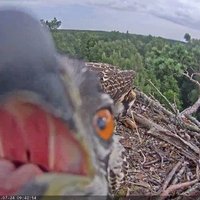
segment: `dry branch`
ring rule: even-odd
[[[192,185],[193,185],[199,181],[196,179],[195,180],[182,183],[178,184],[172,185],[166,189],[166,190],[162,192],[160,196],[161,196],[160,200],[163,200],[167,198],[170,194],[171,193],[176,191],[180,189],[184,189]]]
[[[167,129],[159,125],[137,113],[133,112],[134,117],[137,123],[146,127],[148,130],[146,133],[158,138],[159,139],[171,144],[181,151],[179,152],[181,153],[187,157],[187,158],[193,160],[195,163],[199,158],[200,150],[196,145],[184,140],[180,137]]]
[[[197,112],[197,111],[200,107],[200,96],[195,103],[191,106],[187,108],[180,113],[182,115],[190,115]]]
[[[166,102],[173,112],[175,115],[177,112],[177,110],[175,108],[170,102],[167,98],[167,97],[164,96],[161,92],[151,81],[152,80],[148,80],[148,81],[154,88],[159,94]]]
[[[197,111],[200,107],[200,96],[199,96],[196,102],[191,106],[187,108],[180,113],[180,115],[190,115],[197,112]],[[200,93],[200,82],[194,79],[195,74],[196,75],[200,76],[199,73],[194,73],[190,75],[189,74],[188,72],[182,74],[185,76],[198,87]]]
[[[157,110],[159,110],[163,112],[169,119],[166,120],[170,123],[173,123],[175,126],[178,123],[183,125],[185,129],[193,131],[200,134],[200,123],[199,125],[198,121],[191,117],[193,119],[190,124],[185,122],[180,115],[178,116],[177,116],[168,110],[157,101],[155,101],[150,98],[145,94],[142,92],[137,90],[136,92],[138,99],[140,96],[141,100],[142,98],[145,104],[146,101],[149,105],[149,106],[153,107]]]
[[[123,135],[122,143],[126,149],[125,154],[127,156],[129,163],[129,168],[127,175],[126,184],[121,184],[122,189],[123,187],[126,192],[129,186],[130,196],[148,195],[148,196],[152,195],[159,196],[162,194],[161,198],[165,199],[168,194],[175,199],[185,191],[189,191],[190,187],[194,188],[191,193],[195,195],[198,191],[195,186],[199,177],[200,145],[200,128],[198,122],[192,116],[186,117],[179,116],[178,112],[172,109],[168,110],[158,101],[149,97],[140,91],[136,90],[137,97],[131,113],[132,113],[136,123],[137,129],[141,137],[141,141],[140,143],[136,134],[135,125],[127,127],[121,123],[118,123],[117,128],[117,133]],[[132,118],[129,112],[127,117]],[[143,185],[148,185],[148,187],[144,187]],[[145,183],[141,185],[137,183]]]
[[[163,190],[165,190],[169,184],[176,172],[181,165],[182,163],[182,161],[179,161],[170,172],[167,177],[163,185]]]
[[[199,88],[200,90],[200,82],[194,79],[193,77],[196,75],[200,76],[200,73],[194,73],[190,75],[189,74],[188,72],[182,74],[187,77],[190,81],[197,85]]]

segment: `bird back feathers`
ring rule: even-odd
[[[101,86],[105,93],[109,94],[116,104],[116,102],[117,102],[132,89],[133,80],[135,76],[135,71],[133,70],[121,70],[117,67],[109,64],[104,63],[100,63],[86,62],[85,64],[88,68],[91,71],[96,72],[101,84]]]

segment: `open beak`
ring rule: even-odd
[[[7,97],[0,105],[0,187],[0,195],[11,195],[19,193],[29,194],[34,193],[31,186],[34,185],[36,189],[38,184],[45,191],[39,191],[43,194],[60,195],[70,191],[69,182],[72,190],[73,189],[81,184],[87,185],[89,178],[92,174],[92,169],[87,149],[77,137],[78,133],[70,127],[71,125],[49,113],[38,104],[30,102],[19,96],[13,95]]]

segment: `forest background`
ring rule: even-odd
[[[192,38],[188,32],[183,37],[185,42],[166,39],[149,35],[147,36],[131,34],[127,31],[126,33],[121,33],[117,31],[113,31],[109,32],[101,31],[73,30],[66,30],[58,29],[62,22],[55,18],[51,21],[41,20],[41,23],[48,27],[51,31],[59,53],[66,54],[87,61],[107,63],[118,66],[122,69],[131,69],[135,70],[137,74],[134,80],[134,84],[136,88],[162,103],[169,109],[174,109],[180,112],[197,103],[195,112],[193,112],[193,116],[200,120],[200,106],[198,105],[200,98],[200,40]]]

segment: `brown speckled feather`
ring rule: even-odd
[[[124,96],[131,90],[132,90],[133,79],[135,76],[135,71],[133,70],[121,70],[117,67],[109,64],[101,63],[85,62],[87,63],[85,63],[89,70],[96,72],[100,80],[102,88],[103,89],[105,93],[109,94],[114,101],[116,103],[123,100]]]

